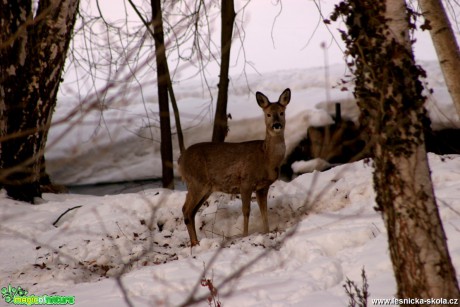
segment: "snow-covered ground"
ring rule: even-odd
[[[380,216],[373,208],[375,204],[371,178],[372,168],[362,161],[337,167],[325,172],[305,174],[288,183],[277,181],[269,192],[269,220],[271,232],[265,235],[260,233],[262,226],[257,205],[253,201],[250,223],[250,236],[241,238],[242,228],[241,200],[222,194],[214,194],[196,217],[201,244],[191,250],[181,212],[186,192],[152,189],[140,193],[113,195],[102,197],[74,195],[44,195],[45,203],[36,206],[15,202],[1,195],[0,257],[2,264],[0,271],[1,287],[20,286],[37,295],[74,295],[78,306],[125,306],[123,295],[115,277],[122,274],[121,281],[135,306],[174,306],[184,302],[192,292],[199,296],[207,294],[207,288],[200,286],[195,290],[203,274],[214,282],[224,306],[346,306],[347,298],[342,286],[347,277],[361,284],[360,272],[364,266],[368,278],[370,299],[394,297],[396,288],[388,251],[386,231]],[[429,156],[440,212],[448,239],[449,250],[456,269],[460,271],[460,156]],[[66,210],[76,206],[83,206],[64,215],[54,227],[52,223]]]
[[[396,288],[388,249],[386,231],[380,215],[373,209],[375,205],[371,165],[360,161],[335,167],[327,171],[303,174],[290,182],[276,181],[269,191],[269,234],[261,234],[262,225],[257,204],[253,200],[248,237],[241,237],[243,221],[240,198],[215,192],[196,216],[200,245],[191,249],[181,210],[187,192],[151,188],[138,193],[101,196],[66,194],[45,194],[42,204],[33,206],[8,199],[1,191],[0,232],[0,287],[21,287],[28,290],[28,294],[74,296],[76,306],[126,306],[124,291],[134,306],[175,306],[185,302],[191,295],[206,297],[210,291],[199,283],[204,275],[213,282],[224,306],[344,306],[348,302],[343,286],[347,277],[361,285],[361,269],[366,271],[371,299],[395,297]],[[159,157],[158,144],[135,134],[146,135],[144,105],[140,104],[105,110],[104,119],[108,124],[95,132],[97,113],[91,114],[47,152],[53,176],[63,183],[85,183],[159,177]],[[250,86],[276,100],[284,88],[291,87],[293,99],[287,109],[288,123],[286,134],[289,147],[305,134],[306,127],[329,121],[320,69],[306,71],[283,71],[259,78],[250,75]],[[451,257],[460,280],[460,155],[439,156],[430,154],[429,158],[436,195],[447,238]],[[253,94],[249,95],[243,81],[235,80],[231,91],[229,108],[232,115],[229,140],[237,140],[260,136],[260,113]],[[455,126],[458,122],[436,65],[428,63],[429,84],[436,90],[429,102],[430,114],[438,126]],[[194,84],[185,85],[179,90],[178,99],[196,107],[186,108],[185,123],[189,128],[197,124],[192,119],[208,107]],[[205,115],[201,125],[187,130],[187,144],[209,138],[208,119]],[[352,94],[335,89],[330,93],[334,101],[350,99]],[[53,127],[50,139],[52,144],[67,125]],[[344,67],[333,67],[331,76],[342,77]],[[55,120],[63,117],[70,107],[60,106]],[[351,105],[343,115],[354,119],[354,109]],[[155,104],[147,104],[146,109],[155,111]],[[74,208],[58,220],[59,216],[70,208]],[[0,306],[7,304],[0,298]]]
[[[87,113],[79,110],[85,108],[71,103],[60,103],[53,118],[55,124],[50,131],[47,152],[47,169],[55,182],[70,185],[76,185],[157,178],[161,178],[160,140],[159,123],[156,115],[158,111],[155,94],[143,99],[137,91],[128,100],[113,98],[102,115],[98,109]],[[272,101],[276,101],[283,90],[289,87],[292,93],[292,99],[286,111],[287,120],[286,139],[288,153],[304,137],[309,126],[322,125],[333,122],[329,114],[334,114],[335,102],[341,102],[343,117],[356,121],[359,115],[351,90],[342,92],[342,86],[337,84],[349,74],[344,65],[335,65],[330,68],[330,85],[336,85],[330,91],[331,101],[326,101],[324,74],[324,68],[311,68],[307,70],[290,70],[267,73],[262,76],[255,74],[231,79],[228,110],[232,117],[229,123],[230,130],[227,138],[230,142],[264,138],[265,130],[262,113],[255,100],[255,91],[261,91]],[[187,80],[176,84],[175,89],[183,125],[186,145],[211,140],[213,113],[214,108],[207,90],[203,88],[199,80]],[[428,74],[428,86],[434,89],[434,94],[429,96],[427,104],[435,129],[458,126],[459,121],[443,80],[439,67],[436,62],[429,62],[424,64]],[[209,80],[214,104],[217,97],[217,80]],[[174,159],[178,159],[179,153],[176,139],[173,139]],[[155,93],[155,88],[145,87],[144,92]],[[77,113],[69,121],[68,114]],[[68,97],[63,96],[61,100],[66,101]]]

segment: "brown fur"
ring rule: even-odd
[[[194,220],[196,213],[212,192],[218,191],[233,194],[240,193],[243,205],[244,225],[244,235],[248,235],[248,224],[250,209],[251,192],[255,191],[263,220],[265,233],[269,231],[267,212],[267,196],[269,187],[278,177],[280,165],[284,158],[285,152],[284,134],[285,120],[284,111],[290,100],[290,90],[286,89],[281,95],[279,101],[275,103],[270,103],[267,97],[260,92],[256,93],[257,102],[264,112],[266,129],[266,139],[239,143],[201,143],[190,146],[179,159],[179,168],[183,179],[187,185],[188,191],[183,208],[184,220],[188,230],[192,246],[198,244]]]

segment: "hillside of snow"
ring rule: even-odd
[[[63,96],[53,119],[54,124],[50,131],[46,154],[48,171],[55,182],[67,185],[75,185],[161,178],[160,137],[155,87],[146,87],[143,91],[149,93],[145,99],[137,92],[127,100],[114,96],[102,113],[98,109],[88,112],[81,111],[85,106],[68,102],[68,97]],[[308,127],[333,123],[330,115],[335,113],[335,102],[342,102],[342,117],[356,121],[359,115],[351,89],[342,92],[341,79],[346,79],[349,73],[343,65],[333,65],[329,70],[331,88],[329,93],[331,100],[327,102],[323,68],[316,68],[280,71],[260,75],[254,74],[232,78],[229,93],[228,113],[233,117],[229,122],[229,132],[226,141],[233,142],[264,138],[265,133],[262,112],[256,102],[255,91],[261,91],[272,101],[276,101],[284,88],[290,88],[292,93],[291,101],[286,111],[287,122],[285,134],[288,154],[305,135]],[[175,89],[180,112],[186,146],[199,142],[211,140],[214,105],[217,98],[217,86],[211,87],[212,98],[199,80],[186,80],[176,84]],[[428,96],[427,107],[435,129],[460,126],[458,117],[444,83],[438,64],[434,62],[428,62],[423,64],[428,74],[427,87],[433,89],[434,93]],[[174,137],[174,159],[177,160],[179,153],[177,142]],[[217,85],[217,79],[209,81],[211,85]],[[69,114],[73,114],[72,120],[68,120]],[[170,122],[174,125],[173,116]]]
[[[361,269],[365,270],[369,285],[370,299],[390,299],[395,296],[396,286],[388,250],[387,235],[381,216],[376,212],[372,179],[372,164],[360,161],[321,172],[306,173],[289,182],[277,181],[270,188],[268,201],[270,233],[263,234],[258,206],[253,198],[249,226],[249,236],[242,237],[243,220],[240,197],[218,193],[213,194],[196,215],[197,230],[201,245],[191,248],[181,209],[187,192],[161,189],[146,189],[140,192],[101,196],[66,194],[44,194],[40,204],[34,206],[9,199],[4,191],[0,191],[0,263],[0,288],[20,287],[35,295],[62,295],[74,297],[76,306],[127,306],[127,299],[135,306],[177,306],[193,298],[207,298],[210,290],[200,284],[203,277],[212,281],[224,306],[346,306],[348,299],[343,287],[347,277],[361,286]],[[62,103],[57,109],[46,152],[49,172],[57,182],[72,185],[161,177],[158,125],[155,118],[157,110],[153,95],[152,101],[132,100],[130,105],[115,101],[102,112],[95,111],[85,114],[83,106]],[[256,102],[254,92],[261,91],[274,101],[287,86],[292,89],[292,99],[287,109],[286,143],[290,149],[305,135],[308,126],[329,123],[334,101],[343,101],[343,116],[355,120],[358,114],[350,91],[344,93],[339,87],[331,90],[331,102],[326,102],[322,69],[273,72],[262,77],[249,75],[249,87],[243,79],[232,80],[229,108],[231,115],[229,141],[262,138],[264,131],[261,112]],[[437,201],[447,237],[450,254],[460,281],[460,155],[428,155]],[[188,144],[210,139],[211,107],[197,82],[188,81],[177,85],[177,93]],[[435,127],[458,127],[458,119],[443,83],[439,68],[435,63],[426,63],[428,85],[435,90],[426,103]],[[343,66],[333,66],[330,71],[333,80],[340,80],[346,71]],[[296,169],[306,169],[308,163],[294,165]],[[0,298],[0,306],[10,306],[4,299]],[[207,301],[201,301],[197,306],[207,306]],[[75,111],[72,119],[66,116]]]
[[[210,279],[218,290],[220,301],[226,306],[345,306],[348,299],[342,286],[347,277],[361,285],[361,269],[365,269],[369,285],[370,299],[389,299],[395,296],[396,287],[388,251],[386,231],[380,215],[373,208],[375,204],[372,183],[372,167],[361,161],[337,167],[325,172],[304,174],[289,183],[276,181],[271,188],[268,196],[270,234],[261,234],[262,226],[257,205],[253,199],[248,238],[241,237],[243,221],[240,198],[218,193],[212,195],[196,216],[200,245],[191,249],[181,210],[187,192],[155,189],[137,193],[105,196],[61,195],[45,194],[43,204],[33,206],[8,199],[4,194],[0,195],[2,205],[0,235],[1,286],[19,286],[36,295],[69,295],[75,297],[76,306],[126,306],[124,296],[116,277],[121,276],[120,281],[134,306],[176,306],[186,301],[191,294],[199,297],[210,293],[199,284],[203,275]],[[460,156],[438,156],[430,154],[429,158],[439,208],[448,240],[450,255],[460,277]],[[63,212],[76,206],[81,206],[64,215],[57,223],[53,224]]]

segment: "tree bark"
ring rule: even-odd
[[[400,74],[396,76],[397,86],[406,93],[393,92],[392,86],[382,90],[395,96],[395,112],[400,111],[399,115],[394,114],[390,120],[395,124],[395,133],[393,142],[401,142],[408,152],[398,153],[400,145],[392,146],[385,142],[376,147],[380,157],[377,157],[375,179],[381,199],[378,205],[382,210],[389,237],[390,252],[398,286],[399,298],[459,298],[460,294],[455,269],[450,258],[446,238],[435,199],[424,141],[423,122],[426,112],[424,105],[425,99],[422,95],[422,86],[418,78],[422,73],[417,74]],[[390,37],[387,46],[398,44],[402,50],[394,53],[389,57],[400,71],[409,70],[408,72],[417,70],[410,41],[409,32],[410,27],[407,8],[404,0],[387,0],[385,15],[388,21]],[[388,189],[388,182],[393,189]],[[416,100],[420,103],[410,103]]]
[[[6,190],[8,195],[15,199],[33,203],[35,197],[41,197],[40,184],[41,177],[45,174],[44,153],[47,136],[56,102],[57,94],[68,48],[78,8],[79,0],[43,0],[38,3],[38,9],[34,18],[32,10],[32,1],[28,0],[11,1],[4,0],[0,1],[0,20],[2,20],[2,30],[0,34],[0,79],[0,148],[1,152],[0,161],[0,183]]]
[[[229,82],[229,74],[230,56],[234,19],[235,19],[234,2],[233,0],[222,0],[221,19],[221,62],[218,89],[219,87],[214,123],[212,141],[215,142],[222,142],[224,141],[228,131],[227,114],[228,88]]]
[[[423,15],[427,22],[427,28],[428,28],[434,45],[447,87],[460,118],[460,74],[458,74],[458,69],[460,66],[460,53],[458,44],[450,22],[441,0],[419,0],[418,2],[421,7]]]
[[[162,183],[164,188],[169,188],[174,189],[173,158],[170,117],[168,95],[168,70],[167,63],[164,40],[163,21],[161,7],[161,0],[151,0],[152,14],[152,18],[154,30],[155,50],[156,56],[157,72],[158,94],[160,118],[161,140],[162,176]]]
[[[350,0],[339,5],[337,11],[346,16],[345,20],[349,33],[341,33],[351,57],[350,67],[355,76],[355,94],[364,119],[362,123],[371,135],[374,162],[374,186],[376,193],[377,210],[381,211],[387,229],[390,253],[398,289],[398,298],[421,298],[425,299],[438,298],[448,299],[460,297],[456,274],[449,255],[445,235],[439,215],[431,181],[427,156],[424,144],[424,123],[426,123],[425,98],[422,94],[423,87],[418,78],[425,73],[415,63],[410,42],[409,29],[416,27],[409,23],[408,12],[404,0],[368,1]]]
[[[172,82],[169,71],[169,67],[167,65],[168,77],[168,88],[169,96],[171,100],[171,104],[173,108],[173,111],[175,120],[177,137],[179,149],[181,154],[185,151],[184,139],[181,125],[179,109],[178,108],[177,103],[172,85]]]
[[[172,84],[168,62],[166,61],[165,63],[167,75],[168,83],[168,88],[169,96],[171,100],[171,104],[173,108],[173,110],[176,126],[176,131],[178,140],[178,144],[181,155],[185,150],[184,141],[182,129],[181,125],[179,109],[178,110],[177,102],[175,98],[174,90]],[[146,19],[145,19],[132,0],[128,0],[131,6],[154,39],[155,39],[155,35]]]

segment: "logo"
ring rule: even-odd
[[[28,305],[26,306],[35,305],[71,305],[75,304],[75,296],[43,295],[38,296],[36,295],[28,295],[28,291],[19,286],[17,287],[12,287],[9,283],[8,287],[1,288],[1,292],[2,296],[6,303],[17,305]]]

